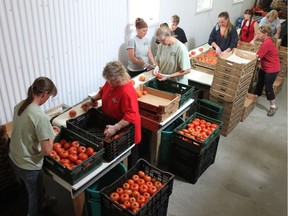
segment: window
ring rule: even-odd
[[[197,0],[196,12],[201,12],[206,11],[212,9],[213,0]]]
[[[129,0],[129,23],[134,24],[136,18],[138,17],[142,18],[148,23],[154,23],[159,21],[160,0],[145,0],[147,1],[139,0]]]
[[[242,0],[233,0],[233,4],[238,3],[240,3],[244,1]]]

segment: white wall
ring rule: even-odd
[[[0,125],[12,120],[12,114],[15,104],[26,97],[27,90],[35,78],[41,75],[50,77],[58,87],[59,93],[57,97],[44,105],[43,109],[47,109],[63,103],[72,106],[85,98],[87,94],[96,90],[104,83],[102,76],[102,70],[107,61],[118,60],[127,61],[126,43],[130,33],[131,34],[128,21],[128,0],[29,0],[0,0]],[[181,18],[180,26],[185,30],[189,41],[189,50],[207,42],[211,30],[217,21],[218,12],[226,10],[230,13],[233,24],[239,16],[241,16],[244,10],[253,6],[254,0],[246,0],[242,3],[233,5],[231,0],[214,0],[213,10],[195,15],[196,1],[186,0],[160,0],[160,22],[167,22],[172,14],[178,14]]]
[[[189,50],[199,46],[205,43],[207,43],[209,35],[213,27],[217,22],[217,18],[219,13],[223,11],[227,11],[229,13],[232,24],[233,23],[234,25],[238,17],[242,16],[245,9],[252,8],[254,4],[254,0],[245,0],[241,3],[233,4],[233,0],[213,0],[213,9],[200,13],[196,13],[196,9],[197,1],[177,0],[161,0],[160,11],[160,22],[168,22],[170,17],[175,14],[180,15],[180,20],[179,27],[183,28],[186,34],[188,41],[188,48]]]

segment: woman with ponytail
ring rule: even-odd
[[[228,12],[224,11],[225,12],[221,12],[218,16],[218,22],[214,28],[213,28],[209,37],[208,44],[212,46],[216,51],[217,55],[221,55],[228,52],[237,47],[238,37],[238,35],[236,29],[231,22],[229,16]]]
[[[20,178],[25,184],[28,194],[28,212],[29,216],[34,216],[41,215],[41,209],[43,206],[43,185],[41,172],[42,168],[44,155],[48,155],[51,151],[53,146],[53,142],[55,134],[47,116],[41,109],[40,106],[44,104],[51,96],[55,96],[57,93],[57,89],[53,82],[48,77],[38,77],[28,89],[28,97],[24,100],[17,104],[14,108],[13,123],[9,155],[10,159],[15,171],[16,176]]]
[[[273,89],[273,85],[275,81],[280,70],[280,62],[278,52],[276,45],[276,39],[273,35],[273,31],[268,25],[264,24],[259,29],[258,35],[257,37],[262,43],[257,53],[257,54],[260,59],[261,66],[258,74],[258,78],[255,91],[254,93],[256,97],[261,96],[263,91],[263,87],[265,86],[265,91],[267,100],[269,100],[270,104],[270,108],[267,113],[267,116],[272,117],[275,113],[279,107],[276,107],[275,98],[275,94]]]
[[[254,42],[257,37],[258,29],[259,31],[258,22],[254,19],[253,18],[253,11],[249,9],[248,9],[244,11],[244,18],[241,25],[240,36],[240,41],[246,42],[249,43],[254,44]]]

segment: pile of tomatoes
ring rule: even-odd
[[[158,181],[150,176],[145,174],[144,172],[140,170],[136,173],[122,185],[122,187],[117,188],[117,189],[109,195],[110,199],[117,203],[124,208],[130,210],[133,214],[137,213],[144,204],[149,201],[149,200],[158,190],[164,186],[164,183]]]
[[[178,131],[180,134],[198,141],[203,142],[204,142],[207,137],[218,127],[218,125],[205,120],[206,119],[194,118],[191,122],[186,125],[186,127]],[[185,139],[185,138],[186,137],[182,138]]]
[[[65,139],[62,139],[58,142],[53,143],[53,148],[49,155],[49,156],[53,158],[60,163],[65,167],[68,169],[72,169],[83,162],[85,160],[96,153],[92,147],[87,147],[87,148],[79,143],[79,142],[75,140],[70,142]]]

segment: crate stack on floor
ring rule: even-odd
[[[199,105],[196,112],[185,120],[186,121],[174,129],[173,134],[173,140],[170,158],[169,170],[174,174],[185,179],[190,183],[195,184],[208,167],[214,163],[220,138],[220,134],[222,123],[221,119],[223,112],[223,107],[206,99],[199,99],[197,103]],[[204,115],[200,113],[206,113]]]
[[[232,131],[241,120],[242,115],[246,96],[255,70],[256,64],[256,54],[237,49],[234,49],[233,51],[222,56],[218,58],[218,62],[216,68],[212,84],[210,90],[210,94],[209,99],[224,106],[223,123],[221,131],[221,135],[226,136]]]

